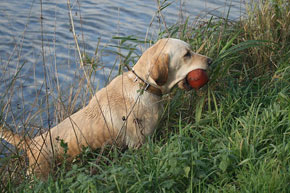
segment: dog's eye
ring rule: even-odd
[[[184,56],[184,57],[188,58],[186,57],[191,57],[191,52],[189,51],[188,50]]]

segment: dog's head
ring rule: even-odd
[[[134,67],[134,71],[143,79],[148,81],[152,85],[160,89],[164,95],[165,94],[168,93],[177,83],[180,89],[189,90],[192,88],[188,84],[186,80],[187,74],[193,70],[200,69],[206,70],[211,62],[211,61],[208,57],[194,53],[190,48],[189,44],[183,41],[178,39],[169,38],[167,39],[162,39],[145,51]]]

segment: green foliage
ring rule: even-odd
[[[14,186],[13,178],[6,183],[5,190],[11,192],[188,192],[290,192],[290,86],[289,5],[289,1],[266,1],[262,4],[253,4],[248,18],[237,22],[231,22],[226,19],[220,19],[210,18],[207,22],[203,22],[196,26],[191,26],[188,20],[183,24],[178,24],[160,33],[160,37],[177,37],[185,40],[190,43],[193,48],[199,52],[214,58],[214,63],[210,73],[210,82],[208,87],[198,91],[185,92],[176,89],[171,96],[164,97],[165,110],[160,121],[159,127],[146,144],[137,150],[129,150],[122,152],[118,149],[109,147],[100,152],[93,151],[86,149],[69,168],[62,167],[57,178],[50,178],[44,182],[37,179],[25,179],[20,185]],[[121,42],[117,49],[127,48],[126,54],[118,53],[122,60],[119,70],[120,74],[125,66],[131,66],[137,61],[136,43],[152,43],[148,41],[142,41],[131,37],[113,37]],[[276,19],[277,23],[268,18],[272,13]],[[62,142],[62,147],[66,149],[66,145]],[[165,8],[169,4],[161,4]]]

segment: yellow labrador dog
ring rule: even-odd
[[[1,128],[0,136],[12,144],[26,150],[26,153],[29,159],[29,174],[33,171],[36,176],[45,179],[52,170],[52,164],[56,160],[61,160],[64,153],[59,141],[62,140],[68,145],[68,150],[67,154],[70,160],[81,153],[81,149],[88,146],[94,149],[99,148],[107,144],[112,144],[137,148],[145,142],[146,137],[151,135],[156,127],[159,114],[162,108],[160,103],[162,95],[169,93],[172,88],[176,85],[182,89],[189,90],[190,88],[185,78],[189,72],[196,69],[202,69],[206,70],[211,61],[208,57],[192,52],[189,45],[183,41],[176,39],[169,38],[160,40],[147,50],[143,54],[131,71],[122,74],[113,79],[108,86],[97,92],[86,107],[80,110],[67,118],[51,129],[51,130],[32,139],[28,139],[13,133],[7,129]]]

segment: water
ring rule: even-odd
[[[9,122],[12,120],[11,115],[22,114],[15,118],[25,120],[27,114],[23,113],[31,111],[35,106],[36,95],[41,96],[45,96],[44,73],[44,62],[45,64],[45,70],[48,74],[47,79],[49,90],[53,94],[58,82],[63,90],[68,85],[73,84],[78,75],[79,69],[79,61],[75,46],[70,24],[67,5],[67,1],[63,0],[45,0],[41,1],[31,0],[1,0],[0,7],[0,100],[6,102],[11,99],[9,108],[5,108],[10,112],[5,119]],[[76,32],[79,40],[81,50],[86,52],[86,55],[93,56],[99,42],[99,48],[104,50],[103,55],[99,59],[104,68],[97,72],[94,83],[102,87],[105,83],[110,70],[114,64],[117,55],[106,50],[117,51],[118,40],[112,40],[112,36],[134,36],[144,41],[147,33],[147,38],[155,40],[161,27],[164,30],[164,25],[159,22],[160,17],[153,17],[158,9],[156,1],[138,0],[91,0],[73,1],[71,3]],[[188,17],[190,22],[193,22],[195,17],[205,18],[210,14],[217,16],[225,17],[228,11],[231,6],[230,19],[238,19],[243,11],[243,4],[238,0],[233,1],[221,0],[210,0],[206,1],[200,0],[186,1],[167,1],[173,3],[162,11],[167,27]],[[14,90],[10,90],[5,94],[16,72],[21,68],[21,70],[15,83]],[[141,50],[137,52],[142,53],[144,47],[137,47]],[[43,23],[43,27],[41,24],[41,19]],[[40,18],[42,11],[42,19]],[[152,19],[152,25],[150,25]]]

